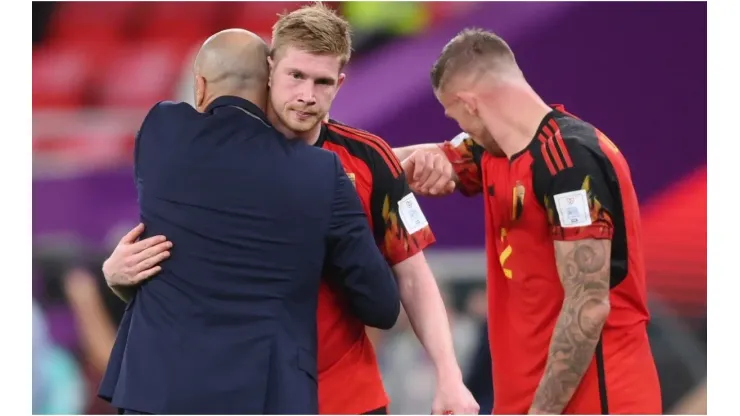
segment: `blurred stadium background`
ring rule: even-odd
[[[351,21],[355,30],[355,54],[347,70],[348,78],[332,108],[332,117],[381,135],[394,146],[448,139],[457,133],[456,126],[445,118],[429,87],[428,70],[444,43],[463,27],[476,26],[497,31],[511,44],[530,83],[550,102],[565,104],[569,110],[599,126],[617,143],[629,160],[642,207],[651,309],[654,317],[650,334],[662,381],[665,409],[671,413],[706,413],[706,7],[706,3],[557,3],[329,2]],[[299,7],[302,2],[44,2],[33,2],[33,303],[33,389],[34,413],[110,413],[114,411],[94,396],[124,305],[108,293],[99,266],[125,230],[136,224],[138,216],[131,169],[133,134],[150,106],[162,99],[191,101],[190,71],[193,52],[208,35],[223,28],[244,27],[268,37],[277,13]],[[482,405],[482,413],[489,412],[492,395],[484,325],[485,315],[482,200],[457,195],[443,200],[425,199],[421,202],[439,241],[429,255],[446,297],[457,350],[468,384]],[[433,393],[433,370],[407,324],[402,321],[391,332],[373,333],[394,413],[428,413]]]

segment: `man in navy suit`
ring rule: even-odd
[[[159,275],[132,293],[119,289],[116,293],[129,301],[99,394],[126,414],[317,414],[316,370],[316,314],[318,290],[322,272],[327,268],[348,293],[351,310],[369,326],[387,329],[395,323],[400,308],[398,291],[393,275],[376,246],[356,192],[335,154],[281,136],[265,120],[268,47],[260,38],[242,29],[221,32],[208,39],[196,58],[196,111],[186,103],[159,103],[147,114],[136,141],[135,167],[141,217],[148,235],[166,235],[173,245],[171,258],[162,264]]]

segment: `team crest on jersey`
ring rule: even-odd
[[[512,215],[511,217],[512,221],[518,220],[520,218],[523,211],[523,206],[525,194],[525,187],[520,183],[522,182],[517,181],[515,187],[513,188],[512,211]]]
[[[356,188],[356,181],[355,174],[350,172],[346,172],[347,175],[351,181],[354,187]]]

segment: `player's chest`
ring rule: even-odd
[[[507,159],[490,158],[483,166],[483,180],[488,239],[489,244],[495,247],[500,256],[505,256],[508,252],[512,261],[524,267],[527,261],[553,248],[547,212],[543,206],[543,201],[539,201],[534,188],[531,165],[531,161],[525,159],[510,163]],[[513,256],[514,250],[519,255]]]
[[[554,251],[547,214],[534,189],[531,164],[521,161],[510,164],[506,159],[491,160],[483,165],[483,180],[486,212],[488,263],[488,284],[489,296],[493,296],[493,304],[500,306],[495,311],[507,310],[514,312],[489,317],[504,316],[508,319],[519,316],[533,316],[545,310],[554,310],[562,295],[554,258]]]
[[[485,203],[489,224],[499,228],[510,230],[524,229],[529,231],[548,230],[547,217],[542,202],[538,200],[534,187],[531,162],[527,160],[518,160],[512,163],[503,158],[488,158],[483,165],[483,185]]]

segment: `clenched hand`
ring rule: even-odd
[[[430,150],[418,150],[402,161],[402,166],[406,174],[410,187],[415,193],[425,196],[446,196],[453,192],[455,188],[454,173],[450,162],[443,153]]]

